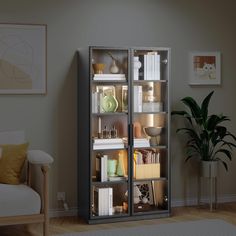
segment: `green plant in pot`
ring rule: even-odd
[[[232,158],[232,151],[236,146],[236,138],[227,128],[223,123],[230,120],[228,117],[221,114],[219,115],[213,114],[209,115],[208,112],[209,103],[214,92],[215,91],[211,91],[204,99],[201,104],[197,103],[194,98],[190,97],[186,97],[181,100],[188,110],[176,111],[172,111],[171,115],[178,115],[183,117],[187,122],[185,127],[177,129],[177,133],[183,132],[189,138],[186,143],[187,152],[187,156],[186,161],[194,157],[198,157],[202,162],[202,176],[207,177],[216,177],[216,170],[218,162],[222,163],[226,170],[228,171],[228,167],[227,158],[230,162]]]

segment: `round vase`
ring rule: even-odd
[[[119,73],[119,68],[116,63],[116,59],[115,61],[113,58],[112,63],[110,67],[110,72],[113,74]]]

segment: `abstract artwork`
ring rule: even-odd
[[[220,68],[221,70],[220,59],[220,52],[191,52],[190,55],[190,71],[189,75],[190,77],[189,84],[192,85],[220,85],[221,81]]]
[[[46,94],[46,25],[40,25],[8,24],[0,24],[0,94]]]

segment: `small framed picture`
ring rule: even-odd
[[[140,192],[139,191],[139,196],[140,202],[145,204],[146,203],[151,204],[149,205],[153,205],[154,203],[153,194],[153,190],[151,181],[146,181],[144,182],[136,182],[135,184],[139,190]]]
[[[220,56],[221,56],[220,52],[190,52],[189,59],[189,84],[192,85],[220,85],[221,83],[221,63]]]

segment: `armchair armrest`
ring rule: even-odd
[[[53,158],[47,153],[43,151],[39,150],[29,150],[27,153],[27,157],[30,164],[34,164],[47,165],[52,163],[53,162]]]

